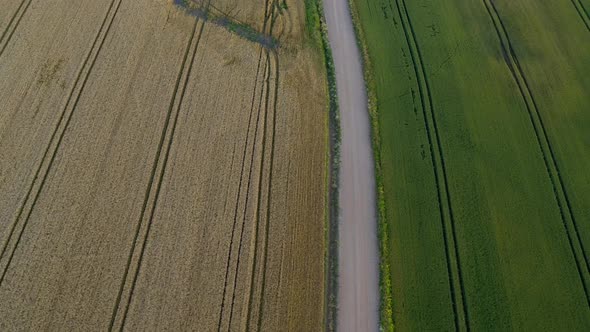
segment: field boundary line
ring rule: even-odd
[[[123,310],[119,330],[123,330],[127,320],[129,309],[133,300],[135,289],[140,272],[152,225],[168,163],[169,156],[174,139],[179,116],[188,84],[193,72],[192,71],[205,25],[204,21],[196,19],[190,38],[172,96],[160,139],[145,197],[132,246],[129,251],[128,262],[122,280],[117,300],[115,304],[110,324],[109,331],[113,331],[120,308]],[[137,261],[131,282],[128,296],[123,308],[121,308],[122,297],[136,251],[139,235],[145,223],[145,229],[142,240],[139,244],[139,249]],[[201,22],[194,45],[191,49],[197,27]],[[148,205],[150,210],[148,219],[143,223],[148,211]],[[165,148],[163,158],[160,157],[165,144]],[[188,63],[187,60],[192,49],[192,54]],[[155,184],[154,195],[150,195]],[[150,196],[154,200],[149,204]],[[188,67],[185,73],[187,62]],[[159,173],[157,172],[160,165]]]
[[[437,190],[437,197],[442,229],[450,291],[454,317],[455,329],[460,331],[465,324],[465,330],[470,330],[468,309],[464,286],[459,252],[455,227],[455,223],[450,194],[442,144],[436,120],[436,113],[429,83],[421,52],[405,0],[395,0],[401,23],[412,61],[419,91],[425,128],[427,135],[430,153]],[[459,306],[463,311],[463,315],[459,315]],[[455,294],[458,287],[460,294]],[[456,279],[459,287],[455,286]],[[445,225],[448,221],[449,226]],[[441,189],[441,181],[443,189]]]
[[[0,58],[10,41],[14,33],[20,24],[23,17],[27,11],[32,1],[33,0],[23,0],[20,4],[10,20],[9,23],[3,32],[0,38]],[[19,16],[15,24],[11,29],[12,24],[17,16]],[[22,11],[21,10],[25,2],[27,3]],[[10,32],[6,38],[6,35],[10,29]]]
[[[4,279],[29,220],[35,205],[45,184],[47,177],[52,166],[62,141],[87,82],[112,26],[113,21],[117,14],[123,0],[112,0],[107,10],[106,14],[89,51],[76,76],[76,78],[60,116],[60,118],[54,130],[40,162],[30,186],[14,221],[13,221],[9,235],[3,246],[0,256],[0,262],[4,257],[10,241],[11,241],[19,221],[23,215],[26,206],[30,199],[37,180],[41,175],[41,181],[36,191],[26,214],[22,227],[0,278],[0,286]],[[41,174],[43,167],[46,162],[47,158],[51,153],[48,163],[42,175]],[[57,136],[58,137],[53,150],[50,152],[52,146]],[[113,4],[118,1],[116,6]],[[78,84],[81,80],[79,89]]]
[[[544,163],[545,167],[551,183],[555,199],[558,206],[562,222],[584,291],[589,308],[590,306],[590,297],[586,277],[590,272],[590,268],[587,256],[578,229],[577,224],[561,174],[542,117],[530,86],[512,45],[508,32],[493,1],[489,0],[482,0],[485,7],[495,29],[504,57],[505,63],[511,73],[513,78],[516,83],[526,108]],[[579,247],[585,266],[585,272],[577,252]],[[571,235],[572,231],[568,225],[568,221],[572,222],[574,235]],[[544,150],[547,145],[548,152]]]

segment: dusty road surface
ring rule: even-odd
[[[339,195],[341,210],[339,229],[339,274],[338,313],[337,326],[339,331],[378,331],[378,245],[376,233],[376,206],[374,172],[370,135],[370,125],[360,55],[356,42],[347,0],[325,0],[324,6],[329,38],[335,63],[337,87],[341,117],[341,148],[340,191]]]

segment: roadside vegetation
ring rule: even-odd
[[[351,4],[364,59],[373,129],[379,200],[381,253],[382,329],[421,330],[552,329],[584,330],[590,326],[588,249],[590,245],[589,215],[590,190],[588,142],[590,98],[590,45],[582,1],[543,3],[532,1],[444,1],[352,0]]]
[[[322,56],[327,82],[327,136],[327,175],[326,240],[326,257],[325,261],[326,267],[326,296],[325,331],[335,331],[337,318],[338,268],[338,219],[339,213],[338,196],[339,164],[340,128],[335,72],[331,49],[328,40],[327,29],[323,12],[322,0],[305,0],[307,33],[308,41]]]
[[[365,85],[367,90],[368,104],[368,109],[372,128],[372,135],[371,139],[375,164],[375,174],[378,220],[378,233],[380,257],[379,264],[380,314],[380,328],[385,331],[394,331],[391,287],[390,246],[389,241],[390,233],[389,224],[387,220],[383,181],[383,175],[381,167],[381,138],[379,124],[375,81],[374,78],[374,71],[369,54],[367,43],[357,8],[353,0],[349,0],[350,9],[354,28],[357,39],[358,47],[361,53],[364,73]]]

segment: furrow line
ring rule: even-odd
[[[253,115],[257,89],[258,85],[258,78],[260,70],[260,66],[262,57],[262,49],[261,47],[259,54],[257,69],[256,74],[249,115],[244,147],[242,155],[242,163],[238,187],[235,202],[233,226],[232,228],[228,253],[226,267],[222,297],[222,301],[220,309],[218,325],[218,331],[221,331],[221,327],[225,302],[225,298],[227,290],[230,266],[233,250],[233,245],[238,215],[239,202],[241,197],[245,167],[246,158],[250,136],[250,132]],[[233,292],[235,293],[235,282],[234,284]],[[237,268],[234,274],[237,275]],[[231,326],[231,318],[229,323]]]
[[[541,114],[527,79],[517,57],[509,37],[508,32],[492,0],[482,0],[495,29],[497,35],[500,42],[506,64],[512,75],[516,83],[527,110],[544,163],[545,168],[551,183],[555,199],[559,209],[562,222],[584,291],[589,308],[590,306],[590,296],[588,286],[588,281],[586,275],[590,274],[590,267],[587,255],[582,241],[579,232],[577,224],[561,174]],[[572,222],[573,230],[573,236],[568,221]],[[578,250],[582,252],[579,258]],[[582,259],[585,264],[581,263]]]
[[[428,142],[431,162],[435,179],[442,230],[450,292],[453,310],[455,329],[460,330],[464,322],[465,329],[469,330],[468,314],[463,283],[458,249],[456,243],[456,234],[454,224],[454,217],[451,203],[443,151],[436,121],[434,105],[421,53],[406,5],[405,0],[396,0],[396,5],[410,54],[417,82],[425,128]],[[459,312],[459,306],[463,311],[463,320]],[[437,154],[441,164],[440,169],[437,163]],[[458,279],[459,286],[455,287],[455,278]],[[448,210],[448,218],[445,212],[445,203]],[[456,268],[452,261],[453,256],[456,262]],[[458,287],[460,291],[460,297],[456,293]],[[433,119],[429,122],[429,114]],[[450,227],[446,225],[450,222]]]
[[[32,1],[33,0],[23,0],[20,4],[16,11],[9,22],[9,23],[3,32],[0,38],[0,58],[5,50],[13,35],[20,23],[24,15],[27,11]],[[24,4],[24,9],[22,10]],[[16,23],[14,24],[16,18]]]
[[[112,26],[113,21],[117,14],[123,0],[112,0],[106,14],[89,51],[86,57],[76,76],[76,78],[60,116],[60,118],[51,136],[29,188],[15,219],[12,224],[11,229],[0,254],[0,261],[3,259],[8,247],[10,241],[16,230],[17,224],[25,212],[25,208],[27,204],[31,199],[37,179],[41,177],[41,181],[34,195],[16,241],[0,278],[0,285],[1,285],[7,272],[27,225],[34,207],[41,193],[62,141],[87,82]],[[43,167],[47,161],[47,167]]]
[[[192,52],[189,62],[186,61],[190,53],[185,53],[185,56],[179,78],[184,77],[184,81],[179,85],[178,80],[173,95],[168,112],[166,121],[160,141],[153,168],[150,183],[146,192],[146,198],[153,196],[153,201],[150,205],[145,201],[138,223],[137,230],[134,242],[130,251],[130,259],[122,280],[122,289],[124,289],[137,244],[137,239],[147,212],[148,204],[150,209],[149,216],[143,238],[140,244],[139,255],[135,270],[131,283],[128,297],[124,307],[121,320],[120,331],[124,329],[133,297],[148,241],[163,181],[167,167],[169,156],[173,142],[180,112],[188,84],[191,77],[193,67],[198,49],[205,25],[204,21],[196,20],[191,36],[188,50]],[[115,313],[110,328],[112,330],[116,321],[116,317],[120,306],[121,299],[120,298],[114,309]],[[194,46],[191,48],[195,36],[196,28],[199,22],[201,23]],[[167,136],[168,140],[165,149],[163,158],[160,161],[160,156],[164,146]],[[153,185],[157,179],[154,195],[150,195]],[[160,163],[161,167],[156,179],[156,171]],[[183,71],[188,63],[188,70]],[[171,113],[175,113],[173,118]]]

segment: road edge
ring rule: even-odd
[[[378,230],[377,231],[379,242],[379,276],[380,304],[379,309],[380,313],[379,326],[381,331],[386,331],[390,332],[394,331],[393,312],[391,275],[390,264],[390,255],[391,255],[389,243],[390,226],[387,220],[384,193],[383,178],[381,166],[381,153],[380,155],[381,140],[378,117],[379,113],[373,70],[357,6],[354,0],[347,0],[349,5],[355,34],[358,47],[361,52],[361,62],[368,99],[368,109],[371,125],[371,138],[374,162],[374,166],[376,186]]]

